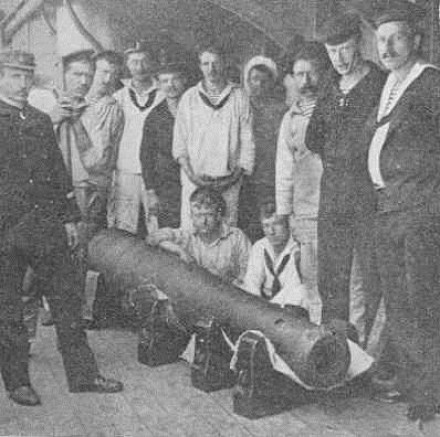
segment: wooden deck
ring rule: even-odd
[[[365,398],[340,399],[301,407],[279,415],[253,421],[234,415],[232,411],[231,392],[227,390],[206,394],[191,387],[189,366],[183,362],[156,368],[150,368],[137,362],[136,355],[136,335],[131,332],[122,330],[106,330],[89,333],[89,339],[95,351],[103,374],[123,380],[125,384],[125,391],[115,395],[87,394],[68,394],[60,356],[56,349],[54,328],[39,328],[37,340],[32,349],[31,368],[32,381],[42,398],[43,406],[31,408],[15,405],[6,398],[4,392],[0,393],[0,436],[71,437],[75,436],[106,437],[122,436],[127,437],[209,437],[213,436],[236,437],[397,437],[440,436],[440,418],[426,426],[423,432],[404,418],[405,404],[384,405]]]

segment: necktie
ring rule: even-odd
[[[283,258],[279,266],[275,272],[273,261],[270,256],[268,252],[264,249],[264,257],[266,265],[269,271],[273,276],[273,281],[270,298],[273,298],[281,289],[281,284],[279,278],[288,263],[290,259],[290,254],[286,254]]]

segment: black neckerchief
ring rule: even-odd
[[[138,103],[135,92],[131,87],[127,90],[129,91],[129,95],[134,105],[141,111],[143,111],[147,109],[152,106],[155,100],[157,92],[157,89],[156,89],[149,93],[149,96],[147,102],[143,106]]]
[[[281,275],[290,259],[290,254],[286,254],[283,258],[279,266],[276,271],[275,271],[273,262],[268,252],[264,248],[264,257],[266,266],[274,278],[270,298],[272,298],[278,294],[282,287],[279,278],[280,274]]]
[[[199,90],[199,95],[203,102],[208,106],[214,110],[218,110],[222,108],[227,102],[231,94],[231,92],[230,92],[217,104],[213,104],[210,100],[205,94],[200,91]]]

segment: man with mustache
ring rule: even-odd
[[[318,99],[318,93],[322,84],[323,77],[329,66],[329,59],[322,44],[310,42],[303,45],[293,59],[291,69],[298,96],[284,117],[281,125],[278,141],[276,159],[276,198],[277,212],[280,216],[292,218],[292,231],[294,239],[300,244],[300,269],[303,282],[308,292],[311,304],[312,320],[319,321],[321,317],[320,311],[321,307],[317,287],[317,222],[322,164],[320,156],[305,148],[305,133]]]
[[[149,214],[157,215],[158,227],[180,227],[181,199],[180,167],[172,155],[172,147],[173,129],[179,101],[187,87],[188,77],[188,69],[184,57],[177,54],[174,49],[163,50],[161,60],[157,73],[158,85],[166,98],[152,110],[145,122],[143,130],[143,137],[140,152],[140,158],[144,182],[149,198]]]
[[[361,58],[361,32],[359,16],[345,13],[326,22],[322,39],[334,68],[329,77],[310,120],[305,140],[307,148],[321,156],[324,168],[322,177],[318,218],[318,288],[322,303],[322,321],[327,322],[335,318],[351,322],[350,305],[350,279],[355,251],[362,276],[366,302],[365,341],[368,337],[376,311],[378,296],[377,274],[375,265],[372,228],[375,209],[376,196],[366,168],[366,146],[360,139],[360,134],[371,111],[377,104],[386,75],[374,64]]]
[[[78,262],[86,275],[86,246],[91,237],[100,229],[106,225],[108,194],[111,185],[115,164],[115,157],[124,127],[124,119],[121,107],[112,95],[115,91],[122,66],[120,56],[114,52],[103,52],[97,55],[92,50],[84,50],[65,55],[62,60],[64,88],[56,96],[49,94],[43,103],[31,101],[51,117],[67,170],[72,179],[73,194],[81,212],[80,235],[80,244],[76,251]],[[96,288],[93,280],[85,281],[84,316],[86,327],[96,327],[92,315],[92,309]],[[92,279],[96,276],[90,271],[87,278]]]
[[[198,187],[207,187],[221,191],[226,203],[225,220],[234,227],[237,222],[239,194],[244,174],[250,175],[253,169],[255,148],[253,140],[250,105],[247,97],[239,86],[228,81],[226,73],[225,53],[220,45],[207,45],[199,51],[199,66],[203,76],[202,81],[190,89],[183,95],[178,107],[173,138],[173,155],[181,167],[182,193],[181,227],[191,230],[190,195]]]
[[[94,56],[95,71],[92,84],[86,96],[87,106],[77,121],[71,123],[72,132],[75,136],[75,144],[79,152],[80,160],[85,172],[81,181],[74,181],[75,189],[75,197],[82,214],[81,228],[83,257],[85,257],[88,242],[96,232],[106,226],[108,199],[115,167],[115,158],[122,135],[124,126],[124,115],[121,107],[113,96],[119,81],[123,65],[123,59],[121,55],[113,51],[104,51]],[[88,271],[85,289],[85,298],[83,308],[83,316],[86,328],[99,328],[99,321],[94,319],[93,310],[97,288],[97,272]]]
[[[417,24],[425,12],[414,4],[404,0],[389,0],[379,7],[375,21],[377,45],[380,61],[389,72],[377,109],[373,112],[367,126],[368,170],[378,196],[378,211],[375,227],[379,269],[386,310],[386,345],[378,363],[377,375],[373,380],[388,388],[390,393],[395,389],[408,399],[409,404],[408,417],[412,420],[427,420],[433,418],[440,402],[440,279],[439,275],[440,251],[440,71],[423,60],[420,53],[422,33]]]
[[[111,202],[109,206],[108,225],[136,234],[150,228],[151,224],[148,213],[151,200],[148,195],[142,175],[142,168],[140,160],[140,152],[142,140],[144,123],[153,108],[163,101],[164,97],[158,88],[155,78],[157,63],[155,50],[145,42],[137,42],[134,46],[125,51],[125,62],[131,76],[130,80],[124,81],[124,87],[113,95],[124,111],[125,124],[116,159],[116,171]]]
[[[80,282],[77,270],[72,261],[71,251],[78,243],[77,223],[80,218],[80,213],[73,198],[71,180],[65,169],[49,117],[28,104],[27,99],[32,84],[35,65],[33,54],[20,51],[0,52],[0,136],[1,142],[0,183],[0,372],[10,399],[20,405],[35,406],[41,403],[40,398],[31,385],[29,374],[29,353],[28,336],[23,321],[23,303],[20,292],[26,269],[30,264],[42,282],[40,292],[47,297],[53,315],[58,340],[70,392],[88,392],[113,393],[123,390],[120,382],[102,377],[99,373],[94,355],[89,346],[80,321]]]

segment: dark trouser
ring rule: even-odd
[[[407,395],[412,403],[440,402],[440,216],[429,216],[416,213],[407,213],[396,212],[379,214],[375,224],[378,263],[386,310],[386,325],[384,331],[386,338],[386,348],[378,363],[394,367],[397,371],[400,390]]]
[[[181,197],[181,187],[180,182],[172,181],[163,181],[156,193],[158,196],[160,204],[158,216],[158,223],[160,228],[165,227],[177,228],[180,227]]]
[[[366,318],[365,335],[366,341],[372,327],[381,296],[378,278],[374,247],[374,222],[372,216],[362,217],[341,217],[333,215],[327,215],[318,217],[318,290],[322,300],[322,323],[328,322],[333,319],[340,319],[349,322],[350,296],[350,282],[354,251],[356,251],[363,280],[363,287],[365,291]]]
[[[275,189],[266,185],[256,183],[247,177],[244,177],[243,184],[240,193],[239,204],[238,227],[243,230],[250,240],[253,243],[264,237],[264,234],[262,229],[259,210],[262,204],[270,201],[275,202]]]
[[[88,244],[95,234],[106,226],[108,190],[107,188],[90,184],[74,188],[75,199],[78,207],[81,213],[81,220],[79,228],[80,236],[80,243],[75,251],[75,263],[77,267],[81,272],[81,279],[83,292],[82,295],[82,317],[85,319],[93,319],[93,309],[96,298],[96,294],[97,290],[90,281],[85,281],[89,274],[87,255],[87,248]]]
[[[23,323],[17,322],[13,322],[5,323],[0,320],[0,371],[7,391],[12,391],[21,386],[30,385],[29,372],[28,373],[29,350],[28,333]]]
[[[19,290],[28,264],[34,269],[42,284],[42,289],[49,303],[54,320],[69,388],[74,389],[80,385],[91,383],[99,373],[93,353],[88,345],[86,335],[80,325],[81,307],[81,280],[69,254],[63,225],[54,222],[47,218],[32,214],[24,219],[5,235],[1,242],[0,255],[0,358],[1,373],[7,390],[13,390],[19,386],[29,384],[27,332],[23,322],[23,304]]]

